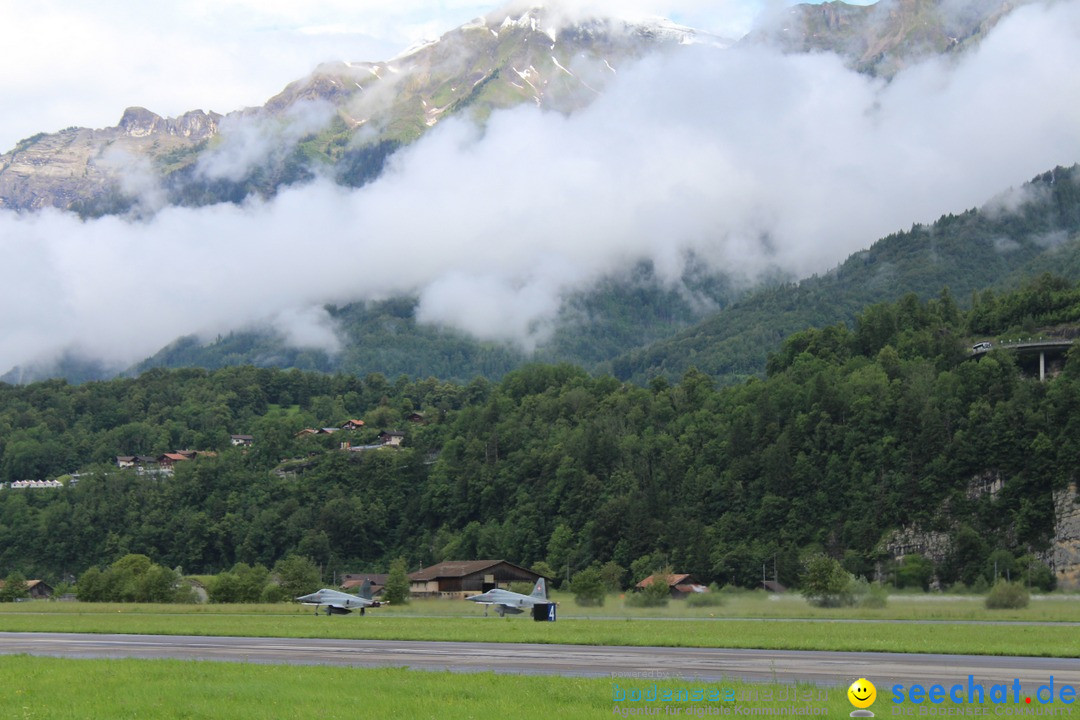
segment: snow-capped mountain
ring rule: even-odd
[[[661,19],[639,21],[573,16],[561,10],[535,6],[511,6],[475,20],[384,62],[329,62],[286,87],[263,106],[223,115],[196,111],[168,120],[142,108],[128,108],[116,127],[95,130],[78,127],[28,138],[0,158],[0,208],[30,209],[52,206],[94,215],[125,211],[147,203],[197,204],[238,199],[252,193],[273,194],[276,188],[321,172],[331,174],[344,184],[360,185],[378,173],[388,152],[412,141],[449,116],[465,115],[482,122],[492,111],[525,103],[567,113],[587,105],[625,65],[648,54],[700,42],[722,46],[731,42]]]
[[[151,211],[165,204],[199,205],[273,194],[282,186],[327,174],[343,185],[360,186],[379,174],[388,155],[448,118],[461,115],[483,123],[494,110],[527,104],[567,114],[590,104],[626,66],[647,55],[701,43],[725,48],[734,42],[661,19],[618,19],[575,12],[571,6],[518,3],[488,14],[383,62],[329,62],[286,87],[263,106],[223,115],[196,110],[170,120],[142,108],[127,108],[116,127],[95,130],[75,127],[26,139],[0,157],[0,208],[23,209],[57,207],[92,216],[133,211]],[[770,16],[738,45],[775,43],[788,52],[836,52],[858,71],[889,77],[904,66],[934,54],[952,54],[976,43],[1014,4],[1003,0],[883,0],[869,7],[838,2],[795,6]]]

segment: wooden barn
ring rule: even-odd
[[[504,560],[477,560],[473,561],[447,561],[409,574],[411,593],[414,597],[437,597],[460,598],[484,592],[496,587],[505,588],[511,583],[526,583],[533,584],[542,576],[533,571]]]

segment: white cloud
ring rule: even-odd
[[[236,115],[223,118],[220,129],[220,142],[199,157],[197,171],[206,178],[240,181],[255,167],[267,163],[276,163],[285,159],[303,137],[326,127],[334,116],[335,110],[330,104],[322,101],[311,101],[293,104],[280,116],[258,115]]]
[[[182,334],[213,334],[269,321],[300,343],[334,347],[334,329],[318,306],[413,292],[421,298],[419,316],[490,338],[513,338],[527,345],[543,338],[564,294],[646,258],[654,261],[663,277],[676,281],[689,254],[719,270],[751,276],[772,264],[800,275],[826,269],[884,234],[980,203],[1052,166],[1080,161],[1080,75],[1059,70],[1080,65],[1080,1],[1018,8],[977,50],[950,64],[935,61],[907,70],[889,84],[852,73],[831,55],[780,56],[764,48],[724,51],[699,47],[625,67],[596,103],[571,117],[524,107],[495,114],[482,134],[463,121],[447,121],[397,156],[381,179],[357,191],[322,181],[285,191],[272,201],[194,209],[169,207],[143,223],[111,218],[84,222],[54,211],[25,216],[0,213],[0,370],[76,346],[112,362],[139,360]]]

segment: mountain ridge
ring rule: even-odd
[[[559,112],[572,112],[590,103],[622,64],[655,52],[701,42],[722,47],[772,43],[789,52],[832,51],[858,71],[889,77],[900,68],[932,55],[954,53],[976,42],[1016,5],[1002,0],[962,0],[959,13],[943,0],[883,0],[868,7],[834,1],[818,5],[796,5],[736,42],[660,19],[634,21],[572,15],[526,3],[512,4],[445,33],[436,41],[419,45],[387,61],[324,63],[262,104],[228,113],[196,110],[168,119],[139,106],[126,109],[116,127],[95,130],[73,127],[54,134],[41,133],[25,139],[0,156],[0,208],[23,210],[56,207],[88,216],[154,211],[123,176],[136,171],[141,182],[161,185],[155,201],[186,206],[238,201],[251,195],[272,196],[282,185],[309,180],[324,169],[342,167],[331,174],[341,185],[362,185],[381,172],[386,155],[413,141],[447,117],[465,114],[480,122],[497,109],[528,103]],[[292,125],[296,130],[264,130],[282,148],[251,166],[218,174],[214,161],[247,124]]]
[[[348,157],[349,150],[411,143],[444,118],[467,111],[480,120],[494,110],[527,102],[566,113],[586,105],[615,73],[618,65],[656,51],[691,42],[698,32],[672,24],[635,25],[624,21],[590,21],[553,30],[533,8],[516,17],[508,14],[499,22],[499,11],[447,32],[437,41],[416,48],[389,61],[323,63],[306,77],[293,81],[261,106],[223,114],[194,110],[175,118],[164,118],[142,107],[127,108],[117,126],[100,130],[73,127],[56,134],[39,134],[19,142],[14,149],[0,156],[0,207],[20,210],[58,207],[89,216],[127,212],[138,206],[138,195],[123,188],[122,172],[134,163],[166,189],[169,204],[199,204],[234,200],[251,194],[274,195],[282,179],[311,179],[311,167],[334,166]],[[207,196],[198,181],[223,179],[199,159],[211,156],[247,123],[283,120],[288,124],[302,124],[289,114],[321,114],[320,122],[295,134],[273,137],[301,151],[270,162],[273,180],[269,185],[252,178],[253,171],[225,178],[240,190],[225,187]],[[373,173],[362,169],[356,174],[365,182]],[[350,185],[348,174],[339,174],[338,180]]]

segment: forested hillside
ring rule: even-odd
[[[949,287],[961,308],[970,306],[972,294],[993,286],[1005,290],[1017,289],[1026,279],[1048,270],[1074,281],[1080,278],[1080,166],[1056,169],[1037,177],[1019,190],[961,214],[944,216],[931,225],[917,225],[879,240],[868,249],[854,254],[833,271],[794,283],[775,285],[754,292],[700,322],[650,346],[628,352],[596,368],[639,383],[659,374],[675,379],[692,366],[715,377],[724,384],[762,373],[768,353],[774,352],[784,337],[805,327],[851,322],[869,304],[894,301],[909,291],[924,299],[934,297],[942,287]]]
[[[531,361],[568,362],[590,368],[638,345],[667,338],[675,328],[683,328],[701,319],[703,307],[719,307],[740,294],[725,280],[709,275],[700,267],[685,274],[686,291],[663,286],[649,263],[641,263],[630,272],[603,280],[593,290],[576,294],[566,300],[551,338],[533,353],[513,344],[479,340],[463,332],[418,322],[415,316],[417,299],[405,298],[327,308],[343,339],[340,352],[290,347],[278,333],[256,330],[232,333],[207,344],[194,337],[180,339],[137,366],[136,372],[153,367],[203,367],[211,369],[244,364],[364,375],[375,370],[387,375],[431,376],[465,382],[479,375],[494,380]]]
[[[243,367],[218,370],[148,371],[139,377],[72,386],[60,381],[0,387],[0,480],[64,478],[68,487],[58,490],[0,489],[0,572],[59,578],[134,552],[188,572],[217,572],[239,561],[270,565],[291,551],[309,555],[329,572],[384,568],[400,554],[414,567],[445,558],[505,557],[529,565],[544,560],[559,574],[612,560],[637,575],[665,563],[716,582],[754,585],[764,564],[775,565],[781,582],[796,582],[802,553],[822,548],[861,575],[889,565],[881,540],[901,525],[941,531],[952,537],[952,551],[936,570],[944,582],[976,582],[993,558],[1018,558],[1045,549],[1052,533],[1051,491],[1074,480],[1080,430],[1080,351],[1071,351],[1061,373],[1043,383],[1022,374],[1012,354],[999,350],[971,359],[968,336],[1036,323],[1080,324],[1080,287],[1046,275],[1016,294],[982,295],[975,310],[963,314],[947,292],[925,303],[913,296],[864,309],[852,330],[840,325],[798,332],[769,360],[767,378],[722,388],[701,371],[689,370],[677,384],[658,378],[645,389],[568,366],[533,365],[511,372],[499,383],[367,378]],[[218,451],[177,465],[171,477],[115,468],[115,455],[160,454],[180,449]],[[372,444],[381,428],[405,432],[402,448],[347,452],[339,446]],[[299,430],[340,425],[347,419],[366,420],[360,431],[297,436]],[[989,474],[1005,483],[995,495],[972,492],[975,479]],[[231,448],[229,434],[253,434],[252,448]],[[64,475],[81,470],[77,485]]]

